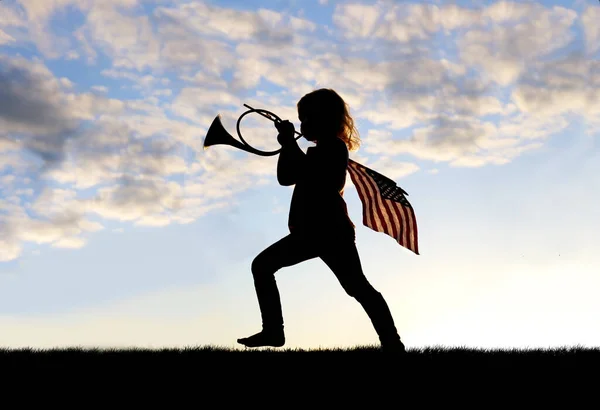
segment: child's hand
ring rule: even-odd
[[[279,132],[279,134],[277,137],[278,142],[283,146],[288,145],[294,142],[294,138],[295,128],[293,124],[287,120],[279,122],[275,122],[275,126]]]

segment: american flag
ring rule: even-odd
[[[368,227],[378,232],[382,232],[392,237],[402,246],[419,255],[418,248],[418,240],[416,218],[413,208],[406,198],[407,193],[392,180],[350,159],[349,162],[348,171],[355,186],[363,206],[363,224]]]

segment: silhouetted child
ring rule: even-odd
[[[368,315],[379,337],[383,351],[405,352],[387,304],[381,294],[373,288],[364,275],[355,242],[355,226],[349,218],[343,194],[349,157],[349,150],[355,150],[360,142],[346,103],[333,89],[319,89],[305,95],[297,104],[302,136],[315,144],[304,153],[298,145],[294,136],[294,125],[288,121],[276,122],[275,126],[279,132],[278,140],[282,147],[278,160],[277,171],[278,182],[284,186],[295,185],[292,197],[288,223],[290,233],[261,252],[252,262],[251,268],[262,318],[263,331],[250,337],[238,339],[238,343],[251,347],[269,346],[280,347],[285,344],[285,339],[281,304],[274,274],[282,268],[291,266],[319,256],[336,276],[346,292],[360,303]]]

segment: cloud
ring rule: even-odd
[[[296,122],[296,101],[305,93],[319,87],[335,88],[348,102],[364,142],[358,160],[395,179],[429,168],[415,160],[469,167],[505,164],[525,152],[541,148],[548,137],[566,129],[573,113],[586,120],[591,130],[600,124],[598,61],[588,57],[598,51],[597,7],[589,7],[580,15],[568,8],[502,1],[478,7],[390,2],[336,4],[331,27],[286,13],[265,9],[246,11],[211,5],[205,2],[52,0],[44,2],[24,0],[19,8],[0,3],[0,41],[12,49],[33,43],[39,52],[37,57],[0,55],[0,170],[15,177],[2,179],[0,259],[13,260],[21,254],[23,241],[74,249],[85,245],[87,236],[102,228],[104,219],[154,227],[190,222],[212,211],[235,208],[238,194],[275,181],[276,157],[263,158],[224,146],[203,151],[202,138],[218,112],[225,126],[236,138],[235,125],[245,102]],[[255,115],[244,120],[243,134],[254,147],[265,150],[278,149],[272,124]],[[90,84],[76,76],[54,74],[44,59],[56,58],[78,67],[85,63],[95,79]],[[67,37],[55,28],[74,9],[82,17]],[[579,22],[585,37],[574,35]]]
[[[7,231],[0,226],[0,232],[3,236],[0,240],[0,262],[6,262],[14,260],[18,258],[21,254],[22,248],[19,242],[8,239],[11,238],[3,235],[7,235]]]
[[[26,151],[32,153],[44,163],[39,170],[55,165],[64,159],[65,143],[76,134],[81,121],[93,119],[96,115],[106,112],[118,112],[121,106],[117,101],[97,97],[90,94],[74,94],[65,90],[71,88],[70,81],[57,80],[43,63],[27,61],[23,58],[7,58],[0,55],[0,127],[5,136],[0,135],[0,141],[5,140],[1,145],[22,148]]]
[[[0,231],[2,239],[3,250],[0,254],[1,261],[9,261],[17,258],[22,251],[22,242],[31,242],[39,244],[50,244],[61,247],[78,247],[83,244],[84,239],[76,236],[88,232],[94,232],[101,229],[101,225],[85,219],[75,212],[68,212],[57,213],[45,218],[33,218],[28,215],[23,207],[14,203],[7,214],[0,214]]]
[[[156,65],[160,58],[160,44],[154,33],[153,26],[148,16],[136,16],[126,15],[115,8],[98,6],[92,8],[88,14],[84,31],[88,40],[94,44],[112,58],[114,67],[134,68],[139,70]]]
[[[188,87],[181,90],[171,105],[170,110],[177,115],[195,122],[199,122],[208,125],[213,121],[215,115],[213,115],[216,111],[225,107],[242,107],[243,103],[239,97],[224,90],[212,89],[206,86],[202,87]],[[210,122],[207,121],[210,117]]]
[[[84,239],[79,237],[71,237],[69,238],[63,238],[59,240],[54,243],[54,247],[58,248],[73,249],[77,249],[82,248],[85,244],[86,243]]]
[[[114,79],[125,79],[130,81],[136,84],[135,88],[138,89],[151,88],[163,81],[163,80],[152,75],[148,74],[142,76],[134,72],[120,69],[106,69],[101,71],[101,75]]]
[[[568,122],[560,117],[550,121],[527,115],[515,116],[507,119],[498,125],[467,117],[441,115],[427,126],[417,128],[405,139],[396,138],[391,131],[374,130],[369,132],[364,144],[364,150],[371,154],[379,155],[383,158],[393,155],[408,154],[420,159],[437,162],[448,162],[451,166],[464,167],[480,167],[488,164],[501,165],[506,163],[525,152],[542,147],[541,140],[566,128]]]
[[[570,115],[576,115],[592,122],[600,122],[600,65],[598,61],[590,60],[579,54],[573,54],[547,61],[541,61],[531,65],[527,73],[523,76],[511,93],[516,105],[521,112],[539,116],[552,117]]]
[[[15,9],[11,7],[4,3],[0,3],[0,27],[20,27],[25,25],[25,21],[22,15]]]
[[[391,179],[396,181],[407,176],[417,172],[420,168],[417,164],[409,162],[398,161],[391,157],[383,155],[385,156],[378,157],[376,161],[370,162],[368,166],[373,169]]]
[[[15,39],[11,36],[0,29],[0,45],[7,44],[13,42],[15,42]]]
[[[78,52],[74,50],[70,50],[65,57],[68,60],[76,60],[80,58],[80,56]]]
[[[187,124],[167,119],[161,109],[151,103],[115,100],[87,93],[79,94],[68,91],[74,85],[56,78],[45,65],[20,58],[10,59],[2,57],[0,76],[2,97],[0,107],[0,120],[4,125],[0,140],[1,149],[0,166],[13,168],[11,178],[23,184],[29,176],[49,182],[64,184],[73,189],[52,189],[48,186],[30,203],[11,202],[6,202],[0,215],[0,226],[2,230],[2,260],[12,260],[20,255],[23,241],[65,248],[78,248],[85,245],[84,233],[97,231],[101,225],[86,218],[92,216],[125,221],[139,219],[140,224],[164,225],[165,213],[170,221],[190,222],[189,214],[182,216],[175,215],[183,199],[179,183],[166,180],[173,175],[183,175],[189,172],[188,163],[183,159],[180,141],[188,142],[192,152],[201,145],[197,135],[200,130]],[[208,197],[200,206],[192,206],[194,218],[215,207]],[[35,166],[41,160],[53,164],[38,175]],[[15,195],[15,190],[3,183],[3,196]],[[99,187],[95,195],[81,195],[80,190]],[[164,140],[164,135],[173,131],[175,137]],[[82,127],[87,121],[93,121],[94,127]],[[120,116],[125,111],[131,115]]]
[[[350,4],[348,5],[337,5],[333,19],[334,23],[342,30],[347,30],[347,35],[351,37],[357,36],[360,37],[365,37],[371,34],[379,17],[381,12],[377,6],[366,5],[362,4]]]
[[[435,122],[430,125],[415,129],[409,139],[394,139],[391,132],[379,131],[372,131],[368,136],[368,140],[365,144],[365,150],[370,153],[382,155],[397,154],[410,154],[418,158],[436,161],[451,161],[465,155],[472,155],[478,151],[477,143],[493,131],[493,125],[470,119],[444,116],[437,117]]]
[[[108,88],[106,86],[96,85],[97,86],[92,86],[91,89],[98,92],[102,93],[106,93],[108,92]]]
[[[63,132],[74,126],[74,118],[60,102],[65,99],[59,83],[45,66],[39,63],[31,63],[23,59],[9,59],[0,55],[0,118],[4,129],[9,132],[28,132],[32,133],[47,132],[52,133]]]
[[[307,30],[305,31],[311,31],[311,32],[316,30],[317,26],[316,24],[308,20],[299,18],[292,16],[289,17],[293,33],[294,32]]]
[[[394,2],[378,2],[374,4],[367,4],[355,3],[336,6],[333,20],[337,27],[349,38],[360,38],[371,37],[384,39],[390,41],[403,43],[430,38],[433,34],[440,30],[451,30],[463,27],[468,27],[481,24],[481,13],[467,8],[462,8],[455,5],[447,5],[443,6],[419,4],[398,4]]]
[[[548,8],[536,3],[528,4],[501,2],[491,6],[483,12],[492,19],[492,24],[490,28],[469,31],[462,36],[458,42],[461,60],[470,65],[483,69],[486,75],[501,86],[506,86],[515,82],[521,74],[526,72],[529,64],[569,44],[574,38],[571,28],[578,17],[575,11],[560,7]],[[508,22],[512,24],[500,24]]]
[[[186,28],[198,34],[228,38],[232,40],[242,40],[257,39],[264,43],[272,46],[290,41],[293,37],[293,29],[303,29],[310,30],[314,28],[314,23],[291,16],[287,16],[278,12],[262,8],[255,11],[244,11],[215,6],[199,2],[194,2],[174,7],[161,7],[156,10],[156,14],[173,22],[177,22]]]
[[[597,21],[600,21],[600,7],[588,6],[582,16],[582,23],[584,26],[585,35],[587,51],[590,55],[596,52],[600,49],[600,28]]]
[[[73,39],[69,37],[56,34],[52,27],[51,20],[56,17],[64,19],[64,15],[56,16],[59,12],[64,10],[69,7],[73,7],[84,14],[88,14],[99,9],[107,10],[118,6],[120,10],[130,9],[138,4],[138,0],[109,0],[99,3],[91,2],[87,0],[49,0],[41,2],[34,0],[21,0],[20,3],[22,13],[18,13],[15,8],[11,11],[22,15],[27,28],[28,40],[34,43],[39,51],[47,58],[53,59],[68,55],[72,51],[73,43]],[[78,38],[79,42],[84,39]]]
[[[179,195],[181,188],[179,184],[158,179],[137,178],[132,176],[123,176],[119,181],[118,185],[107,188],[99,189],[97,194],[93,198],[80,200],[80,205],[85,207],[88,212],[92,212],[108,219],[125,220],[134,220],[148,215],[163,214],[179,207]]]
[[[70,46],[68,38],[53,35],[49,25],[49,20],[58,10],[68,6],[77,4],[78,0],[51,0],[43,2],[38,2],[34,0],[22,0],[20,4],[26,17],[27,33],[30,41],[34,43],[39,51],[47,58],[57,58]]]
[[[319,67],[319,75],[326,76],[337,88],[346,80],[357,83],[353,89],[364,87],[365,99],[359,116],[381,127],[376,130],[369,130],[363,141],[363,148],[373,155],[409,154],[424,160],[447,162],[454,166],[477,166],[506,163],[522,153],[542,146],[541,139],[564,129],[568,123],[563,117],[551,117],[577,113],[594,122],[598,111],[593,63],[576,57],[583,47],[572,31],[577,18],[575,11],[561,7],[548,7],[535,3],[498,2],[486,7],[467,9],[456,6],[410,5],[379,2],[375,4],[337,5],[334,20],[349,41],[366,40],[370,48],[381,46],[383,61],[378,63],[346,57],[334,74],[329,74],[326,67]],[[432,47],[447,46],[458,51],[457,57],[435,58]],[[416,52],[401,55],[391,50],[392,45],[409,44]],[[571,46],[572,56],[557,58],[552,54],[567,46]],[[384,98],[369,98],[375,87]],[[328,58],[329,63],[341,58],[334,56]],[[432,37],[443,32],[444,36]],[[486,119],[495,117],[493,122]]]

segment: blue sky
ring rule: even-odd
[[[273,112],[299,126],[294,104],[307,92],[320,87],[335,88],[349,104],[363,143],[350,157],[392,178],[407,191],[417,216],[420,256],[400,247],[392,238],[363,226],[361,202],[348,176],[345,195],[351,218],[357,226],[357,242],[366,277],[386,298],[407,347],[432,345],[492,347],[599,345],[598,256],[600,169],[598,141],[600,125],[600,7],[596,1],[562,2],[225,1],[55,0],[46,2],[4,0],[0,5],[0,344],[7,346],[183,346],[209,344],[236,347],[235,339],[260,331],[260,315],[249,268],[254,256],[287,233],[287,212],[293,188],[276,184],[276,157],[260,157],[220,145],[203,151],[202,140],[217,113],[233,135],[244,103]],[[378,343],[373,327],[358,303],[347,295],[322,261],[314,260],[277,272],[289,347],[347,346]],[[243,118],[242,134],[255,148],[277,149],[273,124],[255,114]]]

